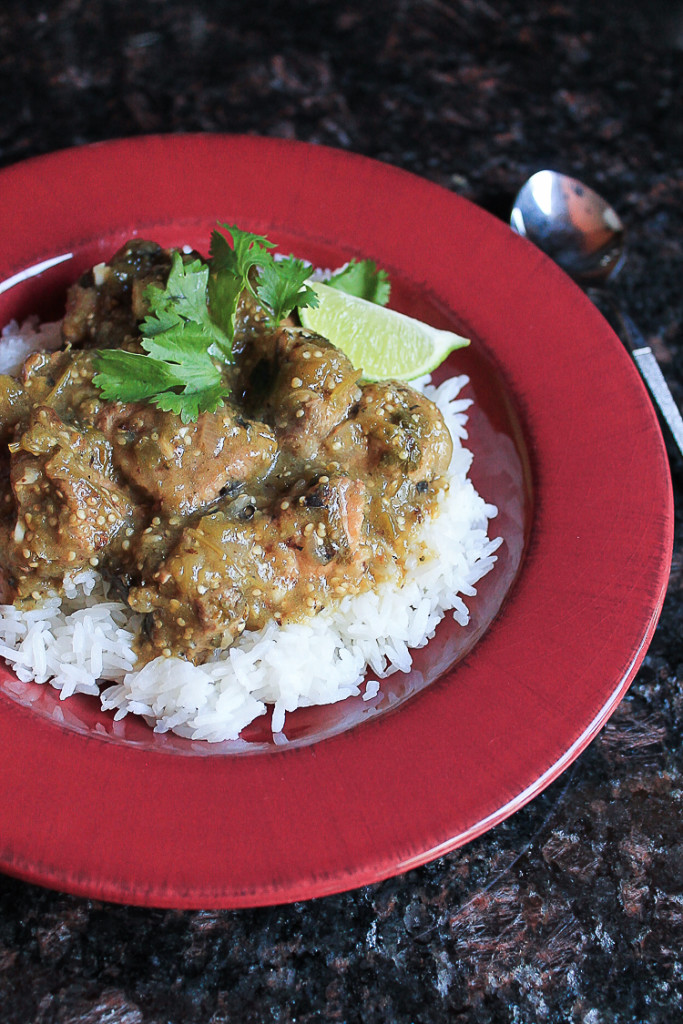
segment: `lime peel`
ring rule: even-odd
[[[301,308],[299,313],[303,327],[325,337],[344,353],[367,380],[412,380],[435,370],[451,352],[469,344],[469,339],[448,331],[440,330],[414,318],[318,282],[308,281],[320,301],[318,306]]]

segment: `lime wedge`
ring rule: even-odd
[[[319,306],[300,308],[299,313],[303,326],[325,337],[344,353],[367,380],[411,380],[436,369],[452,350],[469,345],[469,340],[454,333],[437,329],[408,316],[317,282],[309,282],[319,298]]]

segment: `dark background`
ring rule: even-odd
[[[597,739],[570,770],[523,811],[460,851],[394,880],[317,901],[251,911],[171,912],[120,907],[50,892],[0,875],[0,1024],[248,1024],[328,1021],[415,1024],[434,1022],[623,1024],[672,1023],[683,1016],[683,870],[681,710],[683,561],[679,512],[670,590],[654,642],[626,699]],[[227,131],[290,137],[357,151],[421,174],[507,218],[513,194],[527,176],[545,165],[569,172],[606,194],[629,226],[629,259],[614,288],[662,361],[679,403],[683,405],[683,7],[678,3],[421,0],[180,3],[176,0],[12,2],[0,6],[0,165],[73,144],[150,132]],[[680,498],[681,459],[671,452],[676,498]]]

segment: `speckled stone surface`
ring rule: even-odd
[[[169,912],[114,906],[54,893],[0,875],[0,1024],[245,1024],[309,1022],[527,1024],[668,1024],[683,1019],[683,748],[683,533],[679,510],[670,590],[654,641],[631,690],[603,732],[565,775],[527,808],[466,848],[396,879],[314,902],[252,911]],[[417,172],[506,217],[517,186],[533,171],[549,165],[576,175],[606,194],[629,224],[630,257],[615,288],[662,362],[683,405],[683,7],[673,0],[611,4],[582,0],[429,0],[208,2],[83,0],[8,0],[0,8],[0,165],[78,142],[158,131],[235,131],[291,137],[355,150]],[[676,496],[680,506],[683,461],[671,452]]]

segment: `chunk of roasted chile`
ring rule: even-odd
[[[137,323],[145,317],[147,310],[145,291],[149,284],[165,285],[171,267],[172,255],[156,243],[135,238],[122,246],[107,264],[102,263],[87,272],[68,290],[67,307],[62,329],[64,340],[71,345],[109,347],[119,346],[124,338],[137,334]]]
[[[64,423],[52,408],[38,407],[32,411],[26,430],[9,446],[11,454],[10,477],[16,511],[16,520],[8,538],[8,558],[18,598],[42,595],[46,579],[60,583],[65,574],[84,566],[99,566],[103,552],[123,527],[134,528],[136,521],[136,508],[130,497],[117,482],[111,457],[111,444],[97,431],[82,432]]]
[[[277,459],[278,447],[273,431],[263,423],[247,420],[230,403],[213,413],[202,413],[196,422],[183,425],[178,416],[144,405],[118,405],[106,406],[96,420],[97,427],[113,442],[113,461],[125,479],[143,492],[167,514],[177,512],[186,515],[213,503],[235,483],[248,480],[255,483],[267,477]]]

